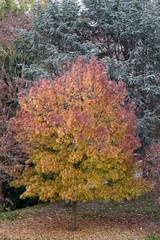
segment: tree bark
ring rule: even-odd
[[[75,231],[76,229],[76,213],[77,201],[73,201],[72,203],[72,207],[71,220],[70,231]]]

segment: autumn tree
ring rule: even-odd
[[[72,214],[70,230],[74,231],[76,222],[76,207],[77,201],[84,201],[98,199],[108,201],[112,199],[119,201],[125,198],[130,199],[141,194],[149,189],[151,185],[142,178],[135,177],[136,166],[136,162],[133,157],[133,150],[137,148],[140,144],[139,138],[136,135],[137,119],[134,113],[134,105],[132,101],[126,102],[127,91],[123,82],[116,83],[108,80],[102,64],[92,57],[88,65],[81,56],[73,66],[71,71],[69,71],[55,82],[47,79],[43,79],[35,83],[28,93],[22,91],[19,95],[19,101],[21,109],[17,111],[17,117],[10,119],[10,127],[15,133],[16,140],[21,144],[22,148],[29,156],[23,171],[17,170],[15,174],[16,179],[11,184],[16,187],[26,185],[26,191],[22,194],[21,198],[38,196],[43,201],[53,201],[61,199],[72,202]]]

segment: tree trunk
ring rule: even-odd
[[[71,220],[70,231],[75,231],[76,229],[76,210],[77,202],[75,201],[73,202],[72,203],[72,207]]]

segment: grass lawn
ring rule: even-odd
[[[118,203],[113,201],[108,203],[99,201],[97,200],[84,203],[79,202],[77,209],[77,232],[71,232],[68,230],[70,219],[70,214],[71,210],[69,207],[65,207],[63,202],[44,204],[12,211],[0,213],[0,240],[42,240],[160,240],[160,208],[155,208],[155,199],[152,193],[150,193],[130,201],[125,201]]]

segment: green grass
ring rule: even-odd
[[[19,218],[20,214],[16,211],[6,211],[8,212],[4,212],[0,213],[0,222],[5,221],[3,220],[8,220],[13,221],[18,218]]]
[[[153,234],[149,235],[143,240],[160,240],[160,236],[157,236]]]
[[[42,210],[44,206],[45,207],[49,205],[48,203],[46,204],[42,204],[29,207],[21,209],[11,211],[11,210],[0,212],[0,222],[4,222],[2,221],[7,220],[13,221],[17,219],[23,219],[28,217],[32,215],[37,216],[41,214],[41,208]]]

